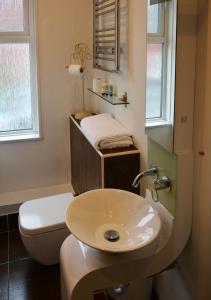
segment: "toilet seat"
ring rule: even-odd
[[[60,248],[63,242],[70,234],[70,232],[67,228],[65,221],[65,216],[66,210],[68,206],[74,198],[72,193],[66,193],[53,196],[46,197],[26,202],[19,207],[19,229],[22,240],[31,257],[40,263],[46,265],[50,265],[55,264],[59,262],[59,258]]]
[[[26,235],[39,235],[45,233],[54,231],[66,228],[65,217],[65,213],[68,206],[73,199],[72,193],[66,193],[64,194],[56,195],[33,200],[26,202],[20,207],[19,212],[19,224],[21,232]]]

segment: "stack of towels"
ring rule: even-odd
[[[105,114],[101,114],[85,118],[81,122],[81,129],[84,134],[89,141],[95,148],[100,150],[116,148],[127,147],[133,145],[133,141],[132,134],[122,125],[117,121],[108,113],[103,113]]]

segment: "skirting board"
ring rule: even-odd
[[[154,288],[159,299],[162,300],[192,300],[192,298],[186,286],[185,282],[178,269],[167,271],[166,271],[161,274],[156,276],[154,282]]]
[[[68,192],[74,192],[72,186],[69,184],[65,184],[63,185],[59,185],[44,187],[36,188],[27,190],[11,192],[7,193],[0,193],[0,215],[4,215],[13,213],[17,212],[20,205],[24,202],[35,199],[48,196],[60,194]]]

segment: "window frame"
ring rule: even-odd
[[[29,45],[30,61],[30,74],[31,96],[32,118],[32,128],[28,129],[5,131],[0,132],[0,142],[24,141],[36,139],[41,139],[40,131],[41,133],[40,120],[39,100],[38,77],[37,47],[36,26],[36,0],[23,0],[24,30],[15,32],[8,31],[8,32],[0,32],[0,44],[17,44],[26,43]]]
[[[176,32],[175,13],[176,9],[174,0],[164,3],[160,3],[161,13],[160,21],[161,31],[158,33],[147,33],[147,44],[158,44],[162,45],[163,51],[163,57],[162,80],[162,96],[160,109],[161,111],[161,117],[156,117],[146,118],[146,127],[162,126],[165,125],[173,124],[174,113],[173,102],[174,93],[175,61],[175,45],[172,41],[176,40]],[[172,23],[171,27],[168,26]]]

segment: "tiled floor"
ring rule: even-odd
[[[23,245],[18,228],[18,215],[16,214],[0,217],[0,300],[48,300],[46,299],[55,300],[61,300],[60,291],[60,270],[59,265],[47,267],[36,263],[28,254]],[[93,300],[113,300],[106,295],[104,291],[97,291],[93,297]],[[154,295],[151,300],[157,300]]]
[[[59,265],[48,267],[42,266],[34,261],[29,255],[25,249],[22,243],[18,229],[17,215],[8,215],[10,216],[0,217],[0,300],[41,300],[43,299],[60,300],[60,278]]]

